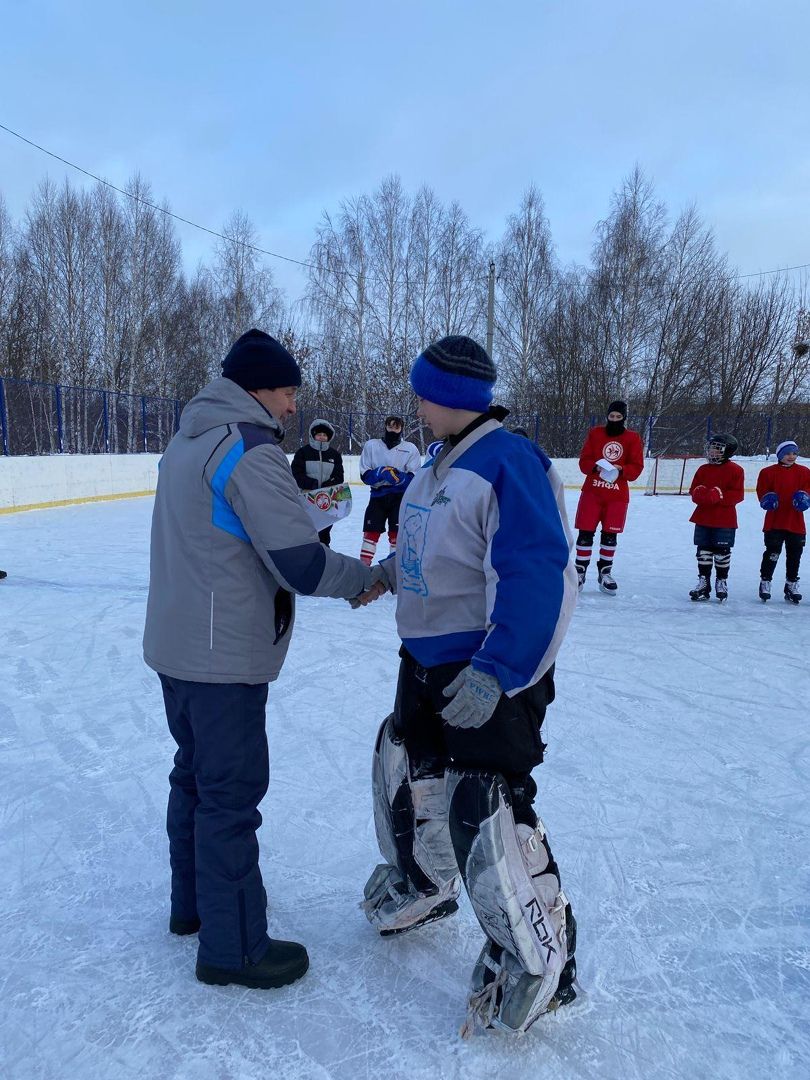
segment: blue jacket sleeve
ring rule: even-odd
[[[517,693],[540,678],[550,668],[572,613],[576,591],[570,566],[570,550],[557,499],[540,455],[523,454],[503,465],[494,479],[488,526],[489,543],[485,565],[490,610],[488,635],[472,659],[472,666],[495,676],[506,693]]]

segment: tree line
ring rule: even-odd
[[[280,336],[305,370],[300,404],[311,413],[368,415],[413,409],[406,376],[412,360],[427,343],[445,334],[462,333],[486,340],[489,266],[495,263],[494,356],[499,369],[498,398],[520,416],[600,416],[607,400],[622,395],[639,415],[717,412],[739,419],[759,410],[786,410],[809,401],[807,346],[802,291],[784,274],[742,280],[692,207],[671,219],[648,178],[635,168],[612,195],[606,218],[597,223],[588,265],[564,265],[557,256],[541,193],[530,186],[497,240],[487,239],[457,202],[443,203],[428,186],[409,194],[395,175],[384,180],[376,191],[345,200],[315,226],[305,297],[291,306],[275,284],[271,267],[253,247],[258,241],[252,222],[239,211],[230,216],[208,262],[185,270],[175,223],[155,206],[150,186],[140,175],[131,179],[128,199],[99,184],[89,189],[43,181],[19,222],[12,221],[0,194],[0,374],[10,377],[186,400],[215,375],[231,341],[253,325]]]

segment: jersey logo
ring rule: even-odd
[[[432,501],[431,506],[442,505],[446,505],[450,503],[451,499],[445,495],[446,487],[442,487],[437,493]]]
[[[605,459],[611,462],[619,461],[623,454],[623,447],[621,443],[617,441],[610,441],[605,444],[602,452]]]
[[[427,529],[431,512],[429,508],[406,503],[404,519],[400,523],[400,530],[397,547],[401,549],[402,588],[425,597],[429,595],[429,588],[424,578],[422,562],[425,546]]]

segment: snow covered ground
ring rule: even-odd
[[[674,1078],[807,1077],[810,1066],[810,730],[808,726],[810,597],[797,609],[781,601],[782,566],[768,607],[756,600],[762,515],[750,494],[743,505],[727,605],[693,605],[686,597],[696,575],[686,499],[635,497],[617,561],[618,598],[603,597],[589,580],[558,665],[558,698],[546,722],[547,762],[538,770],[539,802],[578,920],[582,1005],[540,1021],[522,1041],[495,1034],[460,1041],[467,983],[482,937],[466,901],[457,917],[391,942],[376,937],[356,905],[376,855],[370,800],[370,751],[378,724],[390,709],[397,664],[391,597],[360,613],[335,600],[303,600],[287,665],[270,694],[268,720],[272,772],[260,838],[272,934],[302,939],[311,953],[311,971],[298,985],[277,992],[204,987],[193,978],[196,941],[168,935],[168,872],[163,816],[173,746],[165,727],[157,678],[140,661],[151,498],[0,517],[0,564],[11,576],[0,585],[0,1077],[191,1080],[406,1078]],[[354,515],[333,530],[337,549],[358,552],[364,492],[356,489]]]

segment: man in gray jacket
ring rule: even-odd
[[[268,787],[268,751],[264,721],[268,684],[279,676],[294,625],[294,593],[352,599],[371,587],[382,571],[323,547],[303,507],[281,443],[284,420],[296,412],[295,397],[302,378],[296,361],[280,343],[262,331],[250,330],[236,341],[222,364],[223,377],[210,382],[183,410],[179,429],[161,460],[152,524],[150,582],[144,642],[144,661],[159,674],[170,730],[178,746],[171,775],[167,819],[172,877],[170,931],[180,934],[200,933],[196,977],[206,983],[267,988],[292,982],[306,972],[309,958],[303,945],[269,939],[256,833],[262,819],[257,808]]]

